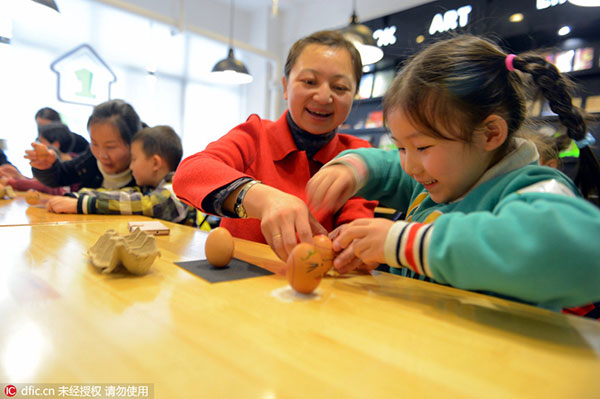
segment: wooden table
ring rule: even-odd
[[[120,219],[54,225],[46,224],[0,227],[3,257],[0,270],[0,383],[58,383],[62,384],[127,383],[153,384],[154,398],[397,398],[404,397],[497,398],[599,398],[600,390],[600,322],[559,314],[530,306],[383,273],[372,275],[351,275],[324,279],[314,296],[294,295],[283,276],[275,275],[211,284],[179,268],[172,262],[204,258],[205,232],[167,222],[172,234],[155,238],[162,253],[146,276],[98,273],[88,262],[85,251],[110,227],[125,235],[128,223]],[[267,246],[236,239],[236,255],[277,271],[282,265]]]
[[[19,191],[16,198],[12,199],[0,199],[0,226],[43,224],[61,224],[73,222],[100,221],[105,221],[128,220],[133,221],[150,219],[144,216],[134,215],[109,215],[89,214],[85,215],[69,214],[59,214],[47,212],[45,208],[45,203],[50,196],[46,194],[41,194],[41,204],[33,205],[28,204],[25,199],[25,193]]]

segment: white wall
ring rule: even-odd
[[[238,0],[235,4],[235,19],[234,42],[236,51],[247,65],[257,81],[248,87],[250,100],[247,105],[249,113],[256,112],[256,103],[262,103],[271,111],[265,116],[275,119],[285,108],[280,81],[282,72],[282,67],[290,47],[298,39],[317,30],[339,28],[348,24],[352,12],[353,0],[279,0],[279,13],[276,17],[271,14],[271,0]],[[202,30],[213,38],[228,41],[230,0],[95,0],[101,2],[157,14],[171,19],[188,28],[194,27]],[[368,20],[418,6],[434,0],[356,0],[356,13],[360,20]],[[255,54],[262,51],[273,57],[266,71],[254,65],[257,58],[268,59]],[[183,17],[179,14],[183,3]],[[244,47],[251,51],[244,52]]]

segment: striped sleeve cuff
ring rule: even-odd
[[[78,197],[77,206],[77,213],[82,214],[87,214],[96,213],[95,211],[94,213],[96,199],[95,197],[88,195],[82,195]]]
[[[386,263],[392,267],[405,267],[410,269],[419,274],[433,277],[429,266],[428,255],[429,244],[433,230],[433,224],[428,224],[412,222],[398,221],[393,225],[388,234],[384,246],[384,251]]]

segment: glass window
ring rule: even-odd
[[[144,122],[151,126],[161,124],[172,126],[182,138],[185,157],[205,148],[208,143],[219,138],[234,126],[248,118],[246,112],[250,104],[253,111],[265,116],[266,112],[259,99],[248,100],[249,89],[244,86],[225,86],[212,84],[207,77],[214,64],[227,55],[227,44],[203,37],[193,32],[181,32],[172,26],[89,0],[56,0],[61,14],[52,12],[33,15],[16,6],[24,0],[2,0],[4,12],[7,8],[12,25],[12,36],[9,44],[0,42],[0,110],[0,138],[7,140],[7,157],[25,176],[31,176],[29,164],[23,157],[24,152],[37,137],[37,127],[34,120],[35,111],[43,107],[55,108],[71,130],[89,139],[86,127],[92,106],[63,102],[57,99],[57,76],[50,68],[51,62],[83,44],[90,45],[118,78],[111,86],[111,98],[121,98],[133,105]],[[236,57],[244,62],[245,53],[236,49]],[[252,70],[253,75],[260,75],[264,71]],[[268,61],[264,59],[262,63],[265,70]]]

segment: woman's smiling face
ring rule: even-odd
[[[102,123],[95,123],[89,126],[91,141],[91,150],[95,158],[100,162],[107,173],[114,174],[122,172],[129,168],[130,160],[130,146],[125,142],[116,126],[108,122]]]
[[[350,55],[345,48],[335,48],[318,44],[310,44],[305,47],[291,70],[288,78],[283,77],[284,97],[288,102],[288,108],[295,123],[305,131],[315,134],[323,134],[331,131],[345,121],[350,112],[356,88],[356,84]]]

